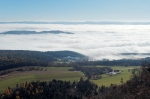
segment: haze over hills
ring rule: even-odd
[[[68,50],[78,52],[90,57],[94,60],[111,59],[109,60],[118,59],[124,59],[122,58],[134,59],[148,57],[150,56],[149,54],[150,46],[149,40],[150,32],[149,27],[150,29],[150,25],[106,25],[84,24],[32,24],[0,24],[0,49],[3,50],[24,50],[45,51],[55,51]],[[141,54],[135,55],[130,53],[145,53],[147,54]],[[120,54],[123,53],[129,53],[129,54],[128,55]],[[24,35],[26,34],[31,34],[29,35]],[[22,35],[17,35],[20,34]]]

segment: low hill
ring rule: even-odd
[[[49,63],[58,62],[58,60],[62,62],[66,62],[71,60],[72,61],[82,61],[86,59],[86,56],[82,55],[82,54],[70,51],[50,51],[46,52],[32,51],[15,50],[0,50],[0,70],[5,70],[9,68],[19,67],[24,66],[48,66]]]
[[[62,31],[58,30],[44,31],[36,32],[38,31],[27,31],[23,30],[25,31],[8,31],[0,33],[1,34],[9,35],[8,34],[20,35],[25,34],[23,35],[36,34],[62,34],[60,33],[67,34],[72,34],[74,33]]]
[[[69,57],[67,56],[74,57],[81,57],[81,58],[85,57],[85,56],[79,53],[71,51],[49,51],[44,54],[52,55],[53,57],[60,58]]]

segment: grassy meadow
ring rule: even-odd
[[[40,80],[38,81],[49,81],[53,79],[56,79],[69,81],[73,82],[74,80],[77,81],[81,78],[79,77],[84,77],[82,73],[78,71],[76,71],[72,72],[67,70],[71,68],[69,67],[48,67],[46,72],[44,71],[39,72],[31,71],[29,71],[33,73],[30,73],[25,71],[23,75],[22,74],[21,76],[19,72],[17,76],[15,76],[10,74],[12,77],[8,79],[1,80],[0,83],[0,90],[5,89],[3,88],[11,87],[11,88],[15,87],[17,83],[23,83],[27,81],[28,82]]]
[[[127,66],[129,67],[121,66],[112,66],[112,69],[115,70],[119,70],[122,72],[120,74],[112,75],[112,76],[104,74],[102,75],[102,79],[96,80],[90,80],[95,83],[99,86],[105,85],[106,86],[110,86],[110,84],[115,84],[120,85],[121,84],[121,80],[123,77],[123,83],[124,83],[129,80],[131,80],[129,79],[133,76],[132,75],[131,69],[138,68],[140,68],[140,66]],[[127,70],[130,69],[130,72]]]
[[[46,71],[28,71],[20,72],[16,72],[13,74],[10,73],[8,79],[7,77],[4,79],[1,78],[0,81],[0,90],[4,89],[8,87],[12,87],[11,88],[15,87],[18,82],[18,84],[21,83],[35,81],[39,80],[40,81],[49,81],[53,79],[64,80],[73,82],[74,80],[77,81],[82,77],[86,79],[82,72],[78,71],[67,71],[72,67],[46,67],[44,68],[48,70]],[[131,66],[127,67],[121,66],[113,66],[112,69],[119,70],[121,70],[121,72],[122,73],[111,76],[104,74],[102,75],[102,79],[96,80],[90,80],[99,86],[103,85],[108,86],[111,84],[117,84],[117,85],[121,84],[121,78],[123,78],[123,80],[124,84],[127,80],[130,80],[132,74],[131,71],[129,73],[128,69],[138,68],[140,67]]]

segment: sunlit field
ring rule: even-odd
[[[5,89],[3,88],[11,87],[11,88],[15,87],[17,83],[20,84],[18,83],[23,83],[27,81],[27,82],[36,81],[49,81],[53,79],[62,80],[70,81],[73,82],[74,80],[77,81],[82,77],[84,77],[82,73],[78,71],[73,71],[75,72],[69,71],[67,70],[71,68],[69,67],[47,67],[47,71],[30,71],[18,72],[14,74],[9,74],[9,75],[8,79],[7,77],[5,78],[1,78],[0,85],[0,90]]]
[[[112,69],[115,70],[119,70],[122,72],[120,74],[112,75],[112,76],[104,74],[102,75],[102,79],[96,80],[90,80],[95,83],[99,86],[105,85],[106,86],[110,86],[110,84],[115,84],[120,85],[121,83],[121,79],[123,79],[123,83],[124,83],[129,80],[131,79],[132,75],[132,71],[131,70],[135,68],[140,68],[140,66],[127,66],[129,67],[121,66],[112,66]],[[130,72],[128,71],[130,68]]]

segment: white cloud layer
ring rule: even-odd
[[[86,55],[89,56],[94,59],[103,59],[105,58],[110,59],[131,58],[137,58],[140,56],[125,56],[117,54],[119,53],[150,53],[150,25],[86,25],[88,24],[80,25],[71,25],[51,24],[0,24],[0,32],[8,31],[13,30],[27,30],[44,31],[55,30],[59,30],[67,32],[72,32],[75,34],[40,34],[34,35],[36,34],[26,35],[0,35],[0,49],[15,50],[29,50],[48,51],[69,50],[78,52]],[[139,57],[143,57],[145,56],[141,56]]]

